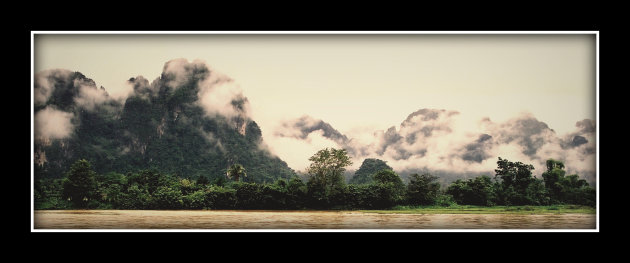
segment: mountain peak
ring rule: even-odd
[[[225,168],[237,161],[252,171],[248,181],[271,181],[279,177],[289,178],[295,174],[285,163],[259,146],[262,141],[261,129],[249,116],[249,102],[237,85],[227,77],[210,69],[204,62],[196,60],[191,62],[181,59],[167,61],[160,77],[151,82],[141,76],[133,77],[126,82],[134,89],[122,103],[110,98],[104,89],[98,89],[93,81],[78,72],[59,70],[37,73],[35,89],[36,98],[35,111],[36,134],[47,139],[36,141],[37,163],[36,176],[60,177],[73,161],[80,159],[88,159],[99,173],[114,172],[122,173],[152,167],[184,177],[222,177]]]

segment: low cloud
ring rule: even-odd
[[[225,80],[220,82],[205,81],[201,83],[200,89],[198,94],[199,98],[198,104],[203,108],[209,116],[219,115],[229,118],[227,119],[238,118],[248,119],[251,109],[248,99],[244,96],[240,87],[230,80]]]
[[[205,62],[201,60],[195,60],[191,62],[182,58],[174,59],[166,62],[163,68],[162,77],[166,80],[164,84],[169,87],[173,89],[177,89],[184,86],[189,85],[196,85],[195,81],[196,82],[206,78],[210,72]]]
[[[79,110],[86,110],[91,111],[102,105],[107,104],[107,106],[102,108],[109,110],[119,110],[119,104],[111,99],[102,87],[97,89],[95,82],[79,73],[61,69],[52,69],[43,71],[35,74],[33,96],[35,106],[34,125],[34,131],[35,139],[46,144],[55,139],[64,139],[71,135],[74,129],[75,116],[79,116]]]
[[[513,142],[522,147],[522,153],[531,157],[536,157],[539,149],[545,145],[559,143],[559,139],[556,134],[546,123],[538,121],[534,116],[528,113],[525,113],[520,116],[509,120],[503,123],[494,123],[490,121],[486,121],[484,124],[488,133],[492,134],[498,144],[509,144]]]
[[[213,69],[204,60],[195,60],[191,62],[183,58],[169,61],[165,64],[161,79],[159,81],[163,87],[159,88],[168,90],[171,92],[185,92],[176,90],[184,89],[190,99],[184,103],[189,102],[202,107],[207,115],[211,117],[220,116],[226,117],[226,119],[236,125],[238,129],[243,129],[243,125],[250,119],[251,108],[248,100],[241,88],[236,82],[227,76]],[[149,86],[145,80],[136,78],[133,83],[135,92],[141,94],[154,94],[156,87],[155,81]]]
[[[596,136],[595,121],[590,119],[585,119],[576,123],[577,130],[568,134],[564,136],[563,143],[564,148],[578,148],[583,152],[589,154],[595,153],[595,144],[590,142],[594,142]]]
[[[91,111],[95,109],[99,105],[101,105],[110,100],[112,100],[104,89],[105,88],[97,88],[93,82],[88,82],[83,80],[75,79],[74,82],[76,87],[79,87],[79,95],[74,98],[76,105],[77,105]]]
[[[148,100],[153,97],[157,96],[159,89],[158,85],[159,81],[159,78],[154,81],[151,85],[148,80],[142,76],[138,76],[134,78],[130,78],[126,83],[132,87],[131,94],[144,99]]]
[[[487,134],[483,134],[474,142],[468,144],[462,149],[463,153],[460,157],[464,160],[480,163],[487,159],[491,157],[489,153],[488,154],[489,149],[492,145],[492,136]]]
[[[37,112],[34,117],[35,122],[34,125],[34,131],[35,139],[43,142],[47,142],[54,139],[62,139],[70,136],[73,131],[74,125],[71,123],[74,116],[72,113],[58,110],[53,106],[48,106],[45,108]]]
[[[35,105],[45,105],[51,96],[58,81],[69,81],[72,72],[68,70],[62,69],[52,69],[39,72],[35,74],[34,85],[34,101]]]
[[[283,122],[275,131],[275,135],[283,137],[289,137],[301,139],[307,139],[312,132],[321,131],[321,135],[325,138],[332,140],[341,145],[348,143],[348,138],[337,130],[333,128],[330,124],[318,119],[313,118],[309,116],[302,116],[296,120]]]
[[[91,111],[104,104],[119,104],[112,99],[102,86],[99,89],[94,81],[77,72],[73,72],[65,69],[53,69],[40,72],[35,75],[34,90],[34,100],[35,106],[43,107],[47,105],[53,105],[59,108],[70,111],[76,108],[82,108]]]
[[[428,172],[448,176],[453,180],[457,177],[472,177],[484,174],[493,176],[498,157],[532,164],[536,167],[534,174],[540,177],[545,168],[545,161],[550,158],[564,161],[569,173],[577,173],[593,183],[595,170],[594,145],[595,122],[591,120],[584,120],[576,123],[577,132],[559,136],[545,123],[538,120],[531,114],[525,113],[503,122],[496,123],[487,118],[480,120],[476,129],[460,125],[462,115],[458,112],[440,109],[420,109],[407,117],[398,127],[392,126],[386,130],[376,131],[367,139],[364,133],[360,142],[352,138],[352,134],[342,134],[324,121],[305,116],[292,121],[285,121],[278,126],[274,135],[283,139],[292,138],[295,144],[300,140],[313,148],[311,154],[331,143],[334,147],[347,149],[355,164],[351,169],[357,169],[362,160],[369,158],[377,158],[385,161],[399,173]],[[303,169],[308,162],[293,163],[287,160],[290,165],[297,169]],[[314,146],[311,135],[325,141],[320,147]],[[287,155],[279,154],[283,159]]]
[[[289,165],[293,170],[304,172],[309,163],[308,159],[319,150],[326,147],[339,147],[337,143],[328,138],[323,135],[325,133],[321,130],[317,130],[310,133],[304,138],[299,138],[291,136],[283,137],[285,136],[276,136],[269,138],[265,138],[266,144],[271,152],[279,157]]]

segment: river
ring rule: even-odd
[[[535,229],[581,229],[596,230],[596,218],[594,214],[539,214],[533,215],[511,214],[380,214],[355,211],[272,211],[250,210],[36,210],[33,215],[33,226],[35,230],[46,229],[104,229],[108,230],[149,229],[223,230],[246,229],[276,229],[281,230],[317,229],[382,230],[427,229]]]

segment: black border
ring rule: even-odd
[[[53,24],[36,22],[22,24],[19,36],[23,43],[19,48],[23,72],[19,76],[22,84],[29,85],[23,90],[30,91],[31,77],[31,31],[208,31],[378,31],[599,31],[601,36],[604,32],[601,22],[571,22],[563,18],[538,20],[532,24],[532,19],[519,22],[502,22],[507,15],[468,21],[464,23],[450,23],[443,20],[437,20],[427,23],[412,17],[403,20],[393,29],[379,21],[347,23],[341,26],[320,25],[267,21],[259,23],[249,23],[245,25],[237,23],[208,26],[204,23],[198,24],[191,23],[184,26],[171,26],[142,24],[126,25],[121,24],[95,25],[88,23]],[[220,239],[227,244],[255,238],[244,242],[265,242],[264,238],[271,234],[285,238],[288,243],[305,235],[318,241],[335,239],[340,242],[348,240],[339,237],[351,236],[357,240],[372,241],[382,244],[390,238],[406,238],[394,243],[401,245],[411,238],[418,238],[424,242],[433,241],[450,248],[464,242],[476,242],[479,233],[485,235],[482,246],[493,247],[492,250],[510,246],[509,242],[504,243],[499,240],[516,237],[522,241],[541,243],[554,241],[557,236],[567,237],[565,241],[573,239],[575,243],[583,241],[575,237],[587,237],[590,244],[599,242],[601,231],[611,231],[600,222],[600,233],[581,233],[497,232],[411,232],[407,233],[391,232],[332,232],[320,233],[316,232],[282,233],[271,232],[191,233],[168,232],[148,233],[110,232],[106,233],[94,232],[68,233],[30,233],[31,222],[30,169],[27,169],[29,176],[25,176],[27,194],[18,195],[28,197],[25,202],[19,202],[19,211],[26,211],[28,216],[17,224],[22,234],[20,240],[30,244],[35,242],[54,243],[59,238],[64,241],[89,237],[120,242],[131,245],[141,237],[145,240],[165,236],[169,239],[181,240],[194,237],[195,242],[205,238]],[[16,123],[21,127],[30,127],[30,92],[25,92],[28,103],[24,106],[20,106],[18,112],[24,112]],[[19,156],[28,156],[25,167],[31,167],[30,129],[20,133],[28,143],[24,150],[19,149]],[[600,37],[600,76],[605,75],[601,73],[602,55],[607,53],[602,51],[602,42]],[[602,196],[600,189],[599,197],[600,203],[599,209],[601,222]],[[600,180],[599,185],[601,190],[606,183]],[[418,250],[411,244],[411,251]],[[350,247],[347,243],[344,247],[351,251]],[[602,113],[600,102],[600,124]],[[379,239],[372,239],[375,235]]]

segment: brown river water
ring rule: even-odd
[[[178,229],[195,230],[274,229],[348,229],[352,230],[369,229],[382,229],[386,230],[401,229],[563,229],[596,230],[596,216],[592,214],[543,214],[531,215],[509,214],[380,214],[355,211],[272,211],[250,210],[64,210],[36,210],[33,215],[34,230],[47,229],[104,229],[109,230],[122,229]]]

